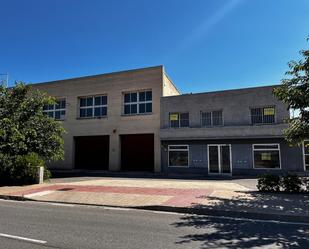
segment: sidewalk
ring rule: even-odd
[[[237,217],[248,217],[253,214],[257,217],[281,219],[285,217],[295,221],[309,222],[309,196],[298,194],[272,194],[260,193],[253,189],[243,186],[240,181],[226,180],[180,180],[158,179],[126,179],[104,177],[94,180],[82,180],[70,182],[53,181],[56,183],[48,183],[23,187],[0,187],[0,193],[1,197],[20,198],[41,201],[82,204],[127,207],[158,210],[188,212],[193,212],[203,214],[228,215],[237,215]]]

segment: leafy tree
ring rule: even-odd
[[[304,139],[309,138],[309,50],[301,50],[300,53],[303,57],[303,59],[298,61],[292,61],[288,63],[290,69],[285,74],[291,77],[282,80],[282,85],[274,90],[274,93],[277,98],[287,104],[289,108],[299,111],[299,117],[290,117],[288,128],[284,130],[284,134],[287,141],[292,144],[298,144],[303,143]]]
[[[53,104],[55,100],[23,83],[16,83],[16,87],[8,88],[0,87],[0,178],[12,178],[11,180],[18,178],[18,175],[33,174],[34,167],[42,165],[32,165],[39,162],[59,160],[63,158],[64,154],[63,143],[63,139],[64,129],[60,123],[43,114],[43,106],[46,104]],[[32,172],[26,169],[27,165],[32,167]]]

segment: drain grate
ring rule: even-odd
[[[75,189],[73,188],[62,188],[60,189],[56,190],[58,191],[70,191]]]

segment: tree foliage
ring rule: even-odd
[[[46,104],[54,104],[54,99],[22,83],[17,83],[15,87],[8,89],[0,86],[0,173],[10,176],[18,174],[23,166],[21,162],[24,160],[26,165],[30,161],[34,162],[45,161],[51,161],[63,159],[64,154],[63,143],[63,139],[64,129],[60,123],[43,114],[43,106]]]
[[[290,118],[288,128],[284,130],[285,137],[288,142],[292,144],[298,144],[303,143],[304,139],[309,138],[309,50],[301,50],[300,53],[304,59],[297,61],[292,61],[288,63],[289,69],[285,74],[290,77],[283,79],[281,86],[275,89],[274,93],[277,98],[287,104],[289,108],[299,111],[299,116]]]

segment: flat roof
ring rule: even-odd
[[[198,95],[216,94],[222,93],[237,92],[241,91],[252,90],[264,88],[273,88],[278,87],[281,85],[279,84],[272,84],[274,85],[259,86],[251,87],[239,88],[223,90],[212,91],[206,92],[190,93],[186,93],[179,95],[167,96],[162,97],[164,98],[169,98],[182,97]]]
[[[111,72],[107,73],[92,75],[77,77],[62,79],[49,81],[43,82],[32,83],[28,84],[30,85],[49,84],[68,81],[73,81],[83,79],[98,78],[96,77],[108,76],[112,75],[119,74],[142,71],[144,71],[159,68],[163,68],[163,65],[158,65],[156,66],[146,67],[133,69],[118,71]]]

